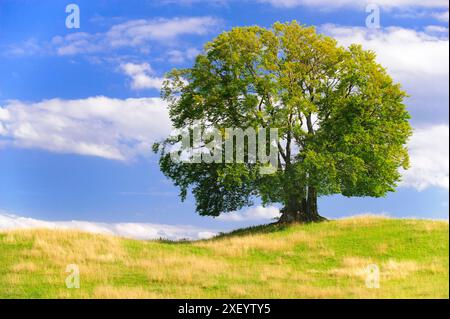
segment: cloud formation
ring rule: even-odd
[[[414,134],[408,146],[411,162],[411,168],[403,173],[403,180],[400,186],[409,187],[413,187],[420,191],[430,187],[439,187],[449,190],[449,125],[436,125],[438,126],[425,127],[415,130]]]
[[[71,100],[52,99],[34,103],[29,103],[18,101],[9,101],[4,108],[0,107],[0,145],[8,145],[20,148],[37,148],[54,152],[67,153],[95,156],[114,160],[127,161],[139,156],[145,156],[151,153],[152,144],[156,141],[166,137],[170,132],[171,126],[166,105],[160,98],[131,98],[122,100],[100,96],[85,99]]]
[[[149,89],[153,89],[160,90],[162,86],[164,79],[159,77],[152,76],[153,72],[149,64],[147,63],[136,64],[134,63],[123,63],[120,67],[125,74],[131,78],[131,88],[136,90]]]
[[[428,122],[440,123],[444,121],[448,122],[449,80],[449,49],[448,28],[433,26],[429,26],[420,31],[406,28],[394,27],[379,29],[371,29],[360,27],[350,27],[328,24],[320,27],[320,31],[337,39],[340,44],[347,46],[353,43],[361,44],[366,49],[373,50],[377,55],[377,61],[387,68],[388,73],[393,77],[395,81],[399,82],[410,96],[407,103],[413,116],[412,120],[413,124]]]
[[[125,161],[151,153],[152,143],[165,137],[170,133],[171,127],[165,103],[160,98],[114,99],[103,97],[92,97],[87,99],[71,100],[52,99],[34,103],[11,101],[0,107],[0,146],[9,145],[21,148],[37,148],[52,151],[97,156],[109,159]],[[413,124],[417,129],[409,145],[412,168],[406,172],[402,186],[421,189],[434,186],[448,189],[448,102],[449,50],[448,29],[441,26],[428,26],[421,31],[395,27],[378,30],[370,30],[366,28],[324,25],[319,30],[334,37],[342,44],[359,43],[377,53],[378,61],[385,66],[396,81],[400,82],[411,96],[407,103],[413,115]],[[145,64],[124,63],[120,69],[132,79],[131,85],[133,89],[154,88],[159,87],[161,79],[153,77],[150,65]],[[230,214],[228,220],[255,218],[265,211],[260,210]],[[276,212],[272,211],[268,213],[271,217]]]
[[[16,101],[9,104],[4,108],[0,108],[0,145],[8,145],[20,148],[36,148],[56,152],[96,156],[113,160],[128,161],[138,156],[147,156],[151,151],[152,143],[165,137],[170,133],[171,128],[165,104],[160,99],[154,98],[131,99],[123,100],[96,97],[83,100],[51,100],[30,104]],[[405,172],[401,186],[422,190],[428,187],[439,187],[448,189],[449,185],[449,125],[433,125],[417,129],[408,145],[411,157],[411,168]],[[265,207],[258,206],[245,211],[222,215],[219,219],[231,221],[269,219],[277,216],[278,210],[274,207]]]
[[[347,46],[353,43],[361,44],[365,49],[369,49],[375,51],[379,62],[387,66],[389,72],[398,77],[415,76],[420,74],[431,75],[448,75],[449,71],[449,49],[448,28],[429,28],[422,31],[398,27],[391,27],[380,29],[372,29],[361,27],[349,27],[330,24],[325,24],[319,30],[335,38],[342,44]],[[430,34],[425,31],[432,31]],[[436,33],[437,30],[441,32]]]
[[[448,2],[445,0],[431,0],[427,1],[415,0],[337,0],[257,0],[255,1],[264,4],[269,4],[278,8],[287,8],[287,9],[301,6],[306,7],[314,7],[324,9],[351,8],[358,8],[356,9],[364,8],[369,4],[376,4],[385,9],[401,9],[408,10],[414,8],[428,8],[435,9],[448,8]],[[225,6],[231,2],[236,2],[237,0],[162,0],[161,3],[168,5],[192,5],[200,3],[205,3],[216,6],[219,5]],[[253,0],[246,0],[248,2],[256,2]],[[241,1],[246,1],[244,0],[238,0]]]
[[[306,6],[326,8],[340,8],[344,7],[357,8],[363,8],[369,4],[375,3],[381,7],[390,9],[395,8],[407,9],[408,8],[448,8],[448,1],[444,0],[430,0],[426,1],[416,0],[379,0],[375,1],[371,0],[259,0],[259,2],[268,3],[276,7],[280,7],[291,8],[299,6]]]
[[[448,11],[433,12],[431,15],[436,19],[442,22],[449,22],[449,11],[447,10]]]
[[[112,50],[123,48],[142,48],[146,46],[151,42],[156,42],[167,45],[173,43],[179,36],[194,35],[203,35],[208,33],[219,23],[218,19],[207,16],[205,17],[165,18],[130,20],[113,26],[105,32],[93,33],[80,32],[74,33],[64,36],[57,36],[52,39],[52,44],[58,55],[70,55],[91,53],[108,52]]]
[[[84,221],[46,221],[3,213],[0,212],[0,230],[23,229],[33,229],[40,228],[51,229],[74,230],[109,235],[113,235],[128,238],[143,240],[161,239],[178,240],[186,239],[190,240],[205,239],[213,237],[218,233],[209,230],[191,226],[177,226],[160,224],[140,223],[100,223]]]
[[[168,51],[168,56],[169,62],[176,64],[178,64],[186,62],[187,60],[191,60],[195,58],[201,52],[197,49],[192,47],[185,50],[176,50],[176,49]]]
[[[233,222],[252,221],[256,221],[273,220],[279,217],[280,213],[279,209],[273,206],[266,207],[260,206],[255,206],[239,212],[234,212],[220,215],[217,219],[223,221]]]

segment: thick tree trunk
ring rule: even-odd
[[[318,211],[317,202],[317,194],[316,190],[312,187],[308,187],[307,198],[299,199],[297,197],[293,196],[286,205],[281,211],[282,214],[279,220],[280,223],[290,223],[297,222],[304,223],[317,222],[325,220],[325,218],[319,215]]]

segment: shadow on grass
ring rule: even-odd
[[[209,241],[213,241],[228,238],[249,235],[253,235],[266,234],[273,233],[285,230],[295,225],[301,225],[301,223],[291,223],[293,224],[285,223],[274,222],[272,223],[247,227],[248,228],[243,228],[224,233],[225,232],[221,232],[217,235],[213,237],[208,239],[192,240],[187,239],[173,240],[164,239],[152,240],[160,243],[169,244],[183,244],[196,242]],[[323,221],[303,224],[304,225],[309,225],[328,222],[332,220],[324,219]]]
[[[208,239],[192,240],[186,239],[174,240],[162,239],[152,240],[152,242],[157,242],[167,244],[185,244],[194,242],[209,241],[213,241],[226,238],[240,236],[255,234],[266,234],[281,231],[289,227],[289,224],[282,224],[275,222],[274,223],[266,224],[244,228],[239,229],[229,232],[225,233],[221,232],[214,237]]]
[[[292,225],[287,224],[283,224],[275,222],[275,223],[266,224],[244,228],[239,229],[226,233],[221,233],[213,238],[212,239],[212,240],[225,238],[239,236],[247,235],[266,234],[272,233],[280,231],[287,229],[288,227]]]
[[[324,223],[332,221],[324,218],[323,220],[315,222],[305,223],[293,222],[295,223],[283,223],[277,222],[244,228],[239,229],[226,233],[222,233],[210,239],[211,240],[220,239],[230,237],[247,235],[251,235],[266,234],[273,233],[285,230],[296,225],[310,225]]]

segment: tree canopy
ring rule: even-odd
[[[279,141],[275,147],[279,161],[273,174],[261,174],[260,167],[265,164],[259,162],[253,163],[184,163],[171,160],[169,148],[180,142],[180,136],[172,136],[154,146],[155,152],[160,152],[160,170],[180,187],[182,200],[190,190],[196,198],[198,214],[216,216],[252,205],[254,199],[259,197],[264,205],[276,203],[283,205],[281,221],[316,221],[322,219],[317,210],[317,197],[334,194],[379,197],[394,191],[401,177],[399,167],[408,168],[408,154],[405,145],[411,133],[408,114],[404,101],[406,94],[381,65],[377,63],[375,52],[365,50],[359,45],[339,46],[333,38],[317,33],[314,27],[303,26],[294,21],[290,23],[275,23],[269,30],[258,26],[238,27],[223,33],[207,44],[191,68],[173,70],[167,74],[162,93],[169,105],[170,115],[174,128],[181,129],[200,121],[204,127],[227,128],[278,128]]]

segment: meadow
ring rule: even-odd
[[[43,229],[6,231],[0,232],[0,298],[449,298],[449,224],[444,221],[401,219],[367,216],[311,224],[281,225],[268,225],[240,230],[208,240],[171,242],[167,241],[141,241],[74,231],[48,230]],[[66,269],[68,264],[77,264],[80,272],[80,288],[68,289],[65,282],[67,276]],[[379,288],[370,288],[366,286],[367,270],[370,265],[376,265],[379,270]]]

